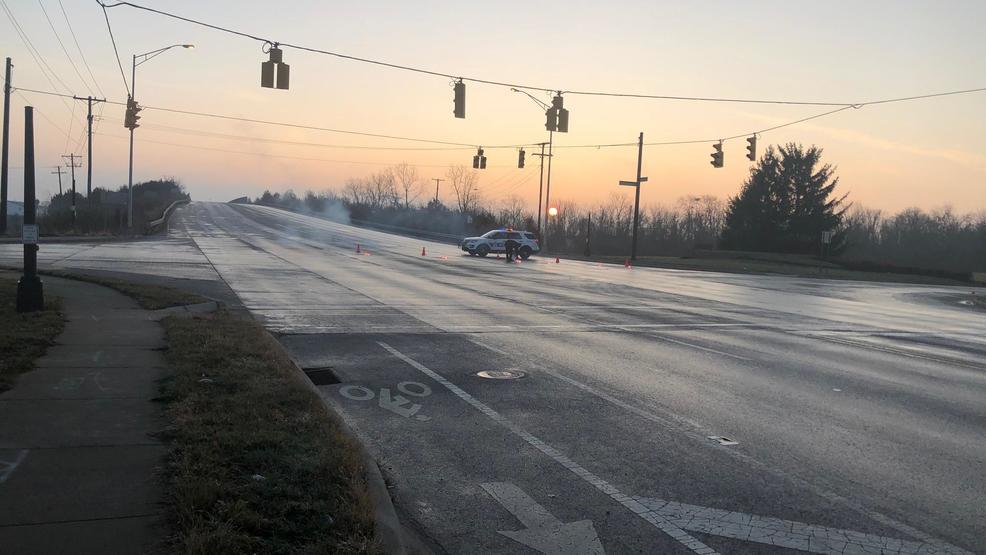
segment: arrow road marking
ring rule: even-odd
[[[614,486],[583,467],[552,447],[514,423],[437,373],[398,351],[386,343],[378,342],[381,347],[437,382],[467,403],[564,467],[580,479],[586,482],[692,551],[701,555],[712,555],[716,552],[694,537],[637,501],[623,494]]]
[[[831,555],[876,553],[885,555],[900,554],[948,553],[955,554],[968,552],[954,546],[933,545],[925,542],[911,541],[769,517],[729,511],[651,498],[633,497],[637,501],[675,525],[685,530],[821,554]]]
[[[28,454],[28,450],[22,449],[17,452],[16,458],[12,461],[6,461],[0,460],[0,484],[6,481],[9,477],[23,461]]]
[[[521,522],[527,529],[516,531],[499,531],[499,533],[547,555],[604,555],[605,552],[590,519],[566,524],[561,522],[514,484],[498,482],[480,484],[483,488]]]

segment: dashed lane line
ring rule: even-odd
[[[615,487],[589,471],[560,452],[507,419],[499,413],[435,372],[400,352],[384,342],[377,342],[380,346],[409,365],[430,377],[467,403],[564,467],[581,479],[605,494],[618,503],[694,552],[700,555],[712,555],[715,551],[671,522],[667,518],[636,500],[622,493]]]

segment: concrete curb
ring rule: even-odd
[[[361,458],[365,468],[368,491],[373,504],[374,518],[374,533],[383,553],[390,555],[405,555],[409,553],[406,539],[384,479],[376,462],[347,422],[323,396],[321,392],[300,367],[285,351],[297,373],[298,379],[322,401],[323,406],[332,413],[345,431],[359,446]],[[276,338],[271,335],[272,339],[280,345]]]

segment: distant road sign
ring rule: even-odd
[[[619,186],[636,186],[639,184],[635,181],[624,181],[623,180],[619,181]]]

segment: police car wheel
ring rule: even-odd
[[[482,245],[477,249],[476,254],[481,257],[485,257],[489,254],[490,250],[488,246],[486,245]]]
[[[532,254],[532,249],[529,247],[524,247],[520,248],[519,253],[520,256],[523,260],[527,260]]]

